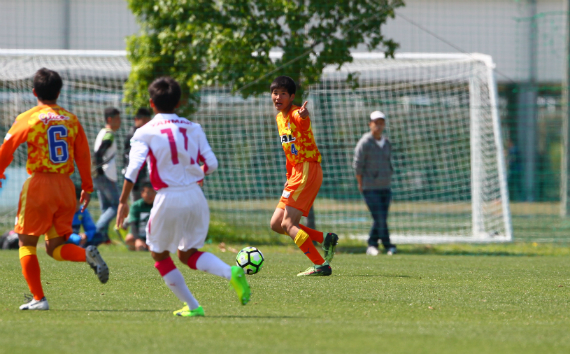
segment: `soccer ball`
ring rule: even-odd
[[[257,248],[253,247],[246,247],[240,251],[237,255],[236,260],[237,265],[243,268],[246,274],[254,274],[258,273],[261,269],[264,261],[264,258],[262,254]]]

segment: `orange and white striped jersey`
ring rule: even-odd
[[[276,119],[281,143],[287,159],[287,178],[290,177],[293,166],[305,162],[321,162],[321,155],[317,147],[312,130],[311,125],[310,116],[304,119],[297,113],[300,107],[293,105],[285,118],[281,112],[277,114]]]
[[[82,189],[88,192],[93,192],[93,184],[91,176],[91,162],[90,151],[86,135],[77,117],[73,114],[57,105],[39,105],[19,115],[11,128],[6,135],[3,143],[0,147],[0,178],[5,178],[3,173],[13,159],[13,154],[21,143],[27,142],[28,146],[27,173],[31,174],[35,172],[64,174],[71,175],[74,171],[74,160],[77,165],[82,181]]]

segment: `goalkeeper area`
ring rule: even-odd
[[[393,200],[388,218],[393,243],[504,242],[513,240],[505,171],[502,140],[497,107],[492,57],[480,54],[399,54],[393,59],[385,59],[382,54],[354,53],[352,62],[342,66],[325,68],[321,82],[305,89],[317,144],[323,157],[323,183],[314,206],[316,227],[326,232],[333,231],[343,237],[366,239],[372,220],[358,189],[351,164],[357,140],[368,131],[369,112],[381,110],[388,116],[386,133],[393,146],[392,164],[395,172],[392,181]],[[201,92],[201,104],[197,113],[188,119],[201,124],[220,163],[219,171],[207,178],[204,190],[210,204],[212,219],[236,228],[251,230],[252,234],[270,233],[269,221],[281,194],[285,176],[285,159],[276,129],[274,109],[269,96],[270,77],[267,96],[243,98],[230,92],[229,88],[216,86],[204,88]],[[119,148],[132,122],[123,101],[123,86],[131,69],[124,51],[64,51],[0,50],[0,134],[4,136],[17,115],[33,107],[36,101],[31,91],[33,74],[42,66],[58,71],[65,82],[58,103],[78,116],[84,127],[92,147],[98,131],[104,126],[103,111],[108,105],[121,109],[123,121],[118,137]],[[15,155],[14,161],[6,172],[7,178],[0,192],[0,221],[7,227],[12,224],[16,213],[20,188],[27,176],[25,169],[26,151],[23,145]],[[358,87],[351,87],[345,82],[348,75],[357,76]]]

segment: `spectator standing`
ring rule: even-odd
[[[391,177],[393,173],[393,168],[391,162],[391,142],[382,134],[386,124],[386,117],[381,111],[373,111],[370,116],[369,127],[371,131],[363,135],[356,146],[353,164],[359,188],[372,215],[374,222],[369,234],[367,255],[375,256],[379,255],[379,239],[388,255],[393,255],[397,249],[390,241],[389,231],[387,222],[389,206],[391,201]]]
[[[97,188],[101,211],[101,215],[96,224],[96,229],[103,237],[105,241],[109,240],[108,235],[108,226],[111,221],[116,215],[119,202],[119,193],[117,183],[117,167],[116,163],[117,151],[117,147],[115,133],[120,127],[121,123],[121,119],[119,110],[113,107],[107,107],[104,112],[105,126],[98,134],[96,138],[94,148],[96,169],[94,181],[95,188]]]
[[[129,155],[131,147],[131,140],[135,133],[137,129],[143,126],[151,120],[151,112],[146,108],[139,108],[136,113],[134,120],[134,126],[131,127],[126,138],[124,142],[124,147],[123,158],[125,169],[123,172],[124,173],[129,163]],[[147,167],[145,163],[141,169],[136,183],[134,184],[132,194],[131,192],[132,203],[140,199],[141,199],[142,187],[144,183],[149,181],[148,171]]]

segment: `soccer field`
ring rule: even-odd
[[[539,245],[534,252],[532,246],[500,245],[457,249],[453,246],[431,249],[432,254],[423,252],[424,248],[403,247],[403,253],[393,256],[367,257],[361,253],[349,254],[348,249],[334,257],[332,277],[296,278],[296,273],[308,266],[306,258],[294,247],[260,246],[266,257],[264,268],[259,274],[248,277],[253,291],[252,301],[246,306],[239,305],[235,294],[223,279],[179,266],[189,286],[206,311],[205,318],[177,318],[170,313],[182,305],[163,283],[148,253],[128,253],[117,247],[100,247],[110,267],[112,276],[107,284],[101,285],[87,265],[54,262],[42,251],[38,252],[42,271],[42,282],[52,310],[25,312],[17,310],[28,290],[21,273],[17,251],[1,251],[0,353],[166,353],[170,352],[203,353],[564,353],[570,352],[570,282],[568,249]],[[211,244],[208,248],[227,262],[232,262],[236,254],[220,252]]]

